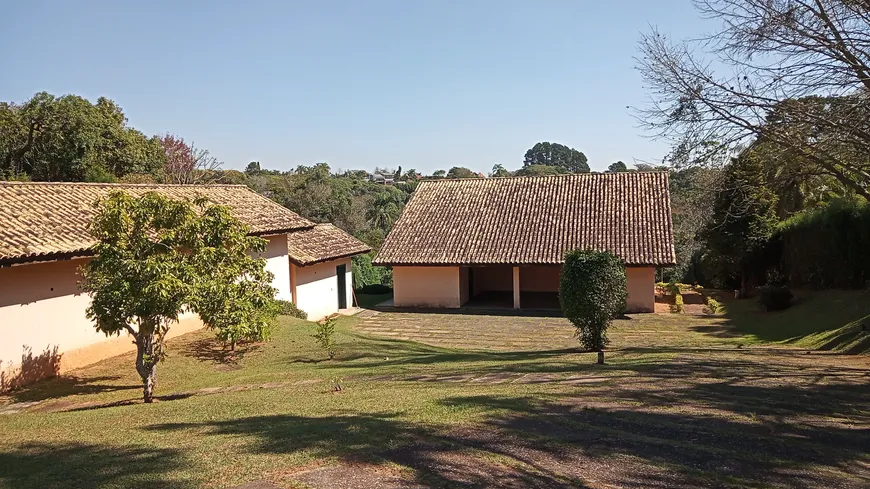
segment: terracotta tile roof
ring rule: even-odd
[[[626,172],[599,174],[577,174],[553,176],[446,180],[427,180],[418,186],[373,263],[383,265],[546,264],[560,264],[567,251],[580,248],[613,251],[630,265],[669,265],[675,262],[667,173],[659,172]]]
[[[304,266],[329,260],[347,257],[372,251],[370,247],[332,224],[317,224],[314,228],[298,231],[288,234],[288,252],[290,260],[300,266]]]
[[[182,185],[59,183],[37,182],[0,182],[0,262],[22,262],[49,259],[58,254],[85,254],[94,243],[87,231],[87,227],[95,212],[92,204],[99,198],[113,191],[121,190],[133,195],[140,195],[150,191],[155,191],[173,198],[194,198],[198,192],[217,204],[228,206],[234,215],[248,225],[254,234],[277,233],[313,227],[314,224],[291,211],[241,185],[210,185],[206,186]]]

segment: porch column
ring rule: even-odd
[[[515,266],[513,268],[513,307],[516,309],[520,309],[520,272],[519,267]]]
[[[297,297],[297,269],[295,265],[291,263],[290,266],[290,279],[291,299],[292,303],[298,306]]]

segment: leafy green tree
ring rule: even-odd
[[[382,191],[374,196],[371,207],[367,215],[369,223],[376,228],[387,230],[391,229],[393,224],[400,214],[401,203],[396,199],[400,197],[393,191]]]
[[[776,194],[765,185],[763,164],[749,154],[735,159],[724,169],[721,186],[714,200],[711,217],[702,233],[708,252],[708,260],[717,271],[722,281],[728,283],[739,283],[741,294],[746,294],[751,271],[752,257],[765,245],[775,229],[778,219],[776,213],[777,199]]]
[[[511,173],[505,169],[503,165],[499,164],[495,164],[492,169],[490,173],[490,177],[507,177],[511,176]]]
[[[565,170],[560,173],[581,173],[590,171],[585,154],[577,150],[558,143],[540,142],[536,144],[525,153],[523,166],[526,167],[537,165],[553,166]]]
[[[435,178],[444,178],[446,174],[446,171],[444,170],[437,170],[432,173],[432,177]]]
[[[416,169],[410,169],[405,172],[405,173],[403,178],[408,181],[411,182],[418,180],[421,175],[418,173]]]
[[[614,163],[610,165],[609,164],[608,171],[611,172],[615,173],[618,172],[628,172],[629,170],[624,162],[620,161],[618,161]]]
[[[467,168],[463,167],[452,167],[447,173],[446,178],[476,178],[478,177],[477,173]]]
[[[90,180],[107,181],[133,173],[158,173],[165,160],[158,138],[148,138],[138,131],[127,126],[127,121],[121,109],[112,101],[102,97],[94,104],[76,95],[53,96],[45,92],[41,92],[22,104],[0,102],[0,178],[23,174],[36,181],[79,181]]]
[[[91,294],[92,301],[87,310],[88,317],[96,322],[96,328],[108,336],[129,333],[137,343],[136,368],[143,382],[143,398],[146,403],[152,403],[157,375],[157,365],[163,360],[166,334],[186,309],[201,313],[206,324],[227,338],[236,338],[240,333],[255,335],[271,309],[265,297],[269,293],[271,276],[263,270],[266,261],[241,256],[250,251],[264,251],[265,240],[247,235],[247,228],[231,217],[225,208],[209,205],[202,197],[194,202],[173,200],[155,193],[135,197],[115,191],[97,204],[97,212],[90,226],[90,233],[98,241],[93,250],[96,256],[82,267],[82,290]],[[211,300],[227,300],[219,308]],[[239,280],[238,287],[226,284]]]
[[[251,255],[252,251],[265,252],[265,243],[261,238],[249,236],[249,228],[231,215],[227,207],[219,206],[204,207],[204,201],[198,205],[201,214],[199,226],[200,235],[188,245],[187,252],[193,266],[198,271],[195,293],[191,304],[207,327],[215,331],[218,338],[234,350],[239,341],[262,341],[268,338],[280,307],[274,299],[277,291],[270,285],[274,275],[265,270],[265,259]]]
[[[521,168],[515,172],[515,176],[547,176],[568,173],[564,168],[547,165],[529,165]]]
[[[627,294],[627,286],[624,262],[610,252],[577,250],[567,253],[561,273],[559,294],[563,312],[576,329],[576,335],[583,346],[588,350],[598,352],[598,364],[604,364],[604,348],[608,342],[606,332],[613,319],[625,310]]]
[[[261,171],[261,167],[260,162],[256,161],[251,161],[246,167],[244,172],[248,175],[258,175]]]

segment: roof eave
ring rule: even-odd
[[[321,258],[316,260],[303,262],[288,256],[290,262],[299,267],[305,267],[317,264],[351,257],[367,253],[371,251],[371,247],[366,249],[333,256]]]

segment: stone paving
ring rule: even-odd
[[[573,328],[566,319],[554,317],[504,316],[492,316],[481,314],[451,314],[385,312],[381,313],[370,313],[359,316],[362,320],[356,329],[364,333],[401,340],[413,341],[440,346],[463,348],[503,350],[535,350],[543,347],[547,349],[576,347],[577,343],[573,336]]]

